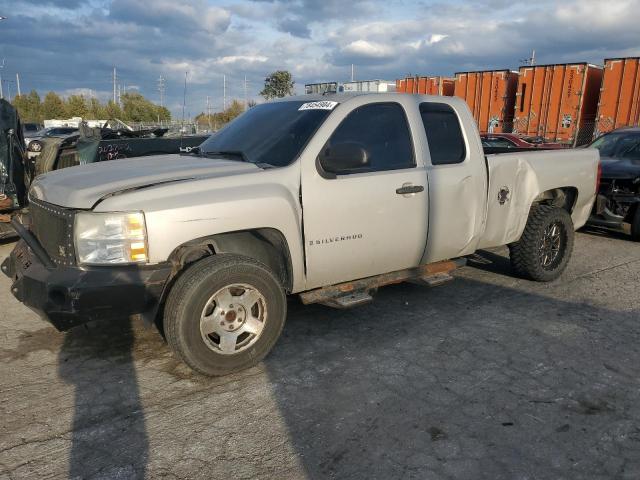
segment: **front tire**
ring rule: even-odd
[[[250,258],[237,255],[222,254],[208,257],[189,267],[176,282],[168,296],[164,319],[164,329],[168,343],[177,355],[195,371],[208,376],[218,376],[230,374],[253,366],[263,359],[275,344],[283,328],[286,316],[286,297],[282,285],[268,267]]]
[[[546,205],[535,205],[531,209],[525,229],[520,240],[510,245],[510,256],[512,268],[520,277],[542,282],[547,282],[557,279],[565,269],[572,254],[575,234],[571,217],[567,211],[563,209]]]

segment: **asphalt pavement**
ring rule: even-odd
[[[211,379],[194,374],[174,357],[157,331],[129,319],[77,328],[65,334],[57,332],[10,296],[10,279],[0,275],[0,480],[61,478],[294,479],[639,479],[640,473],[640,246],[623,236],[593,231],[577,235],[575,253],[563,278],[550,284],[539,284],[512,277],[504,249],[480,253],[455,274],[455,281],[434,289],[406,283],[381,289],[372,304],[350,310],[334,310],[321,306],[304,306],[294,297],[289,302],[289,317],[282,336],[271,355],[261,365],[233,376]],[[0,245],[0,258],[7,256],[13,244]]]

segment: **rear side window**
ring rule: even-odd
[[[410,168],[415,166],[415,162],[412,142],[404,110],[398,103],[373,103],[357,108],[346,117],[333,133],[325,147],[344,142],[355,143],[364,148],[370,160],[370,165],[366,169],[358,171],[377,171]],[[358,173],[356,172],[346,171],[342,173]]]
[[[432,164],[437,165],[454,164],[463,162],[466,157],[466,148],[459,121],[457,116],[453,108],[446,104],[438,103],[422,103],[420,106],[420,111],[430,151]]]

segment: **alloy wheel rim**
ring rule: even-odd
[[[549,270],[553,269],[556,263],[558,263],[562,242],[562,227],[559,222],[554,222],[546,227],[543,233],[539,248],[539,259],[541,264],[544,269]]]
[[[219,354],[228,355],[237,354],[251,347],[257,341],[264,329],[267,317],[266,301],[264,296],[254,286],[247,284],[231,284],[220,289],[211,296],[203,308],[200,320],[200,332],[207,347]]]

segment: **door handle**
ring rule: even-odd
[[[424,187],[419,185],[404,185],[401,187],[396,189],[396,193],[401,195],[405,195],[417,193],[424,191]]]

